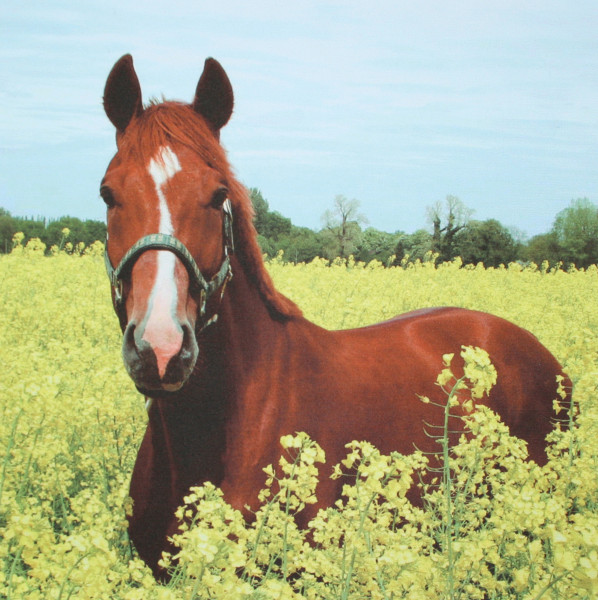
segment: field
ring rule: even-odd
[[[265,470],[264,505],[253,525],[246,525],[211,486],[193,490],[180,512],[193,520],[193,526],[182,529],[177,567],[169,585],[157,585],[128,542],[126,527],[128,481],[146,420],[143,401],[126,374],[120,359],[120,332],[112,310],[100,247],[85,256],[58,255],[46,258],[32,247],[0,257],[0,562],[0,597],[16,599],[347,598],[468,599],[472,598],[579,599],[598,598],[598,269],[568,271],[513,265],[503,269],[463,268],[457,263],[435,266],[433,262],[386,269],[378,265],[315,262],[297,266],[274,260],[268,266],[278,287],[301,306],[308,318],[331,329],[365,325],[423,306],[456,305],[492,312],[531,330],[559,359],[574,382],[573,406],[562,406],[562,418],[573,426],[567,431],[556,428],[551,440],[551,459],[545,468],[524,461],[525,447],[507,434],[490,412],[476,412],[464,426],[481,434],[450,449],[439,433],[439,452],[446,452],[445,468],[437,474],[439,485],[428,490],[425,511],[412,507],[404,493],[426,466],[421,455],[383,457],[366,444],[354,444],[336,474],[357,473],[356,485],[347,485],[343,507],[319,514],[309,538],[295,527],[291,514],[311,498],[321,454],[316,444],[300,435],[283,438],[281,466],[287,477],[273,486],[274,470]],[[441,416],[449,406],[456,382],[443,373],[448,405],[437,407]],[[469,351],[459,359],[480,367],[484,355]],[[474,388],[474,375],[462,383]]]

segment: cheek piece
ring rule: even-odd
[[[206,327],[217,319],[217,314],[205,322],[206,307],[209,300],[217,290],[221,289],[221,298],[224,293],[227,284],[232,277],[230,255],[234,252],[232,207],[229,198],[223,204],[223,223],[224,259],[217,272],[208,282],[201,272],[195,260],[185,245],[178,239],[172,235],[161,233],[149,234],[137,240],[125,254],[117,267],[113,267],[108,254],[108,237],[106,241],[104,257],[106,269],[113,291],[113,304],[121,323],[126,323],[125,306],[123,291],[123,282],[129,276],[134,264],[141,254],[149,250],[167,250],[173,252],[181,261],[189,273],[190,283],[190,290],[199,294],[199,314],[204,322],[202,329]]]

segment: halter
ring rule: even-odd
[[[223,205],[223,215],[224,259],[217,273],[208,282],[204,277],[190,252],[182,242],[172,235],[161,233],[149,234],[137,240],[125,254],[116,268],[112,266],[108,253],[108,244],[106,243],[104,256],[107,273],[114,292],[114,307],[121,321],[124,317],[123,281],[130,273],[134,264],[141,254],[149,250],[167,250],[173,252],[182,262],[188,271],[190,279],[190,286],[198,290],[200,295],[199,309],[201,318],[205,316],[208,300],[219,288],[223,296],[227,282],[232,278],[232,272],[229,255],[234,252],[233,232],[232,223],[233,218],[230,200],[226,199]],[[208,325],[216,319],[212,317],[204,326]]]

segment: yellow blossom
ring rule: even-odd
[[[392,269],[353,260],[292,265],[280,258],[266,264],[279,289],[298,302],[309,318],[328,328],[357,327],[423,306],[460,305],[498,314],[530,330],[557,356],[574,383],[573,404],[569,405],[563,378],[556,383],[559,416],[572,425],[556,427],[550,438],[546,466],[526,461],[525,444],[514,438],[491,410],[477,406],[462,424],[469,434],[450,441],[450,469],[443,473],[431,456],[386,454],[364,441],[352,441],[339,465],[327,464],[322,449],[304,433],[285,432],[280,449],[281,463],[264,469],[266,484],[250,522],[226,503],[221,491],[209,484],[189,489],[177,514],[184,522],[174,538],[173,555],[162,560],[174,575],[168,584],[157,583],[128,540],[126,515],[130,515],[129,478],[147,420],[141,399],[122,366],[120,355],[121,334],[112,308],[104,268],[102,242],[45,257],[42,243],[16,235],[13,253],[0,256],[0,360],[4,368],[0,383],[0,596],[31,600],[51,598],[137,600],[174,600],[180,598],[404,598],[428,600],[452,596],[464,598],[563,598],[579,600],[598,596],[598,388],[598,305],[587,300],[598,296],[598,270],[511,265],[504,269],[466,268],[459,261],[437,264],[433,255],[417,265],[407,260]],[[460,356],[436,356],[443,392],[429,381],[427,411],[442,413],[441,399],[453,391],[466,412],[503,374],[492,371],[491,358],[475,348],[463,348]],[[298,524],[293,514],[317,500],[318,482],[326,482],[332,472],[345,493],[335,505]],[[451,374],[463,360],[466,373],[457,391]],[[424,506],[411,504],[411,489],[425,490]],[[397,406],[409,406],[416,398],[397,398]]]

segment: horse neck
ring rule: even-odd
[[[149,411],[152,454],[155,465],[163,465],[163,477],[171,481],[170,487],[176,495],[194,483],[207,480],[219,483],[224,475],[224,459],[227,443],[227,430],[239,414],[241,407],[238,401],[243,389],[250,385],[255,369],[271,360],[273,349],[281,346],[277,340],[284,339],[284,324],[272,317],[257,288],[246,275],[238,262],[232,259],[233,277],[227,286],[221,301],[216,298],[212,310],[217,309],[219,318],[199,335],[200,354],[197,365],[187,385],[173,396],[153,403]]]
[[[214,334],[215,342],[218,347],[214,355],[223,361],[222,368],[226,369],[233,378],[238,381],[250,376],[255,366],[264,362],[285,337],[285,329],[284,324],[287,319],[279,316],[269,306],[260,293],[257,286],[245,272],[240,263],[233,259],[233,277],[226,290],[222,299]]]
[[[171,399],[160,400],[149,409],[154,446],[170,464],[168,477],[177,479],[176,489],[182,489],[196,481],[208,479],[218,483],[224,475],[223,457],[226,450],[228,430],[246,408],[240,399],[275,359],[277,355],[285,356],[286,333],[284,321],[273,316],[257,287],[245,273],[239,262],[232,259],[233,275],[218,306],[218,319],[201,333],[199,338],[200,352],[198,363],[188,384]]]

